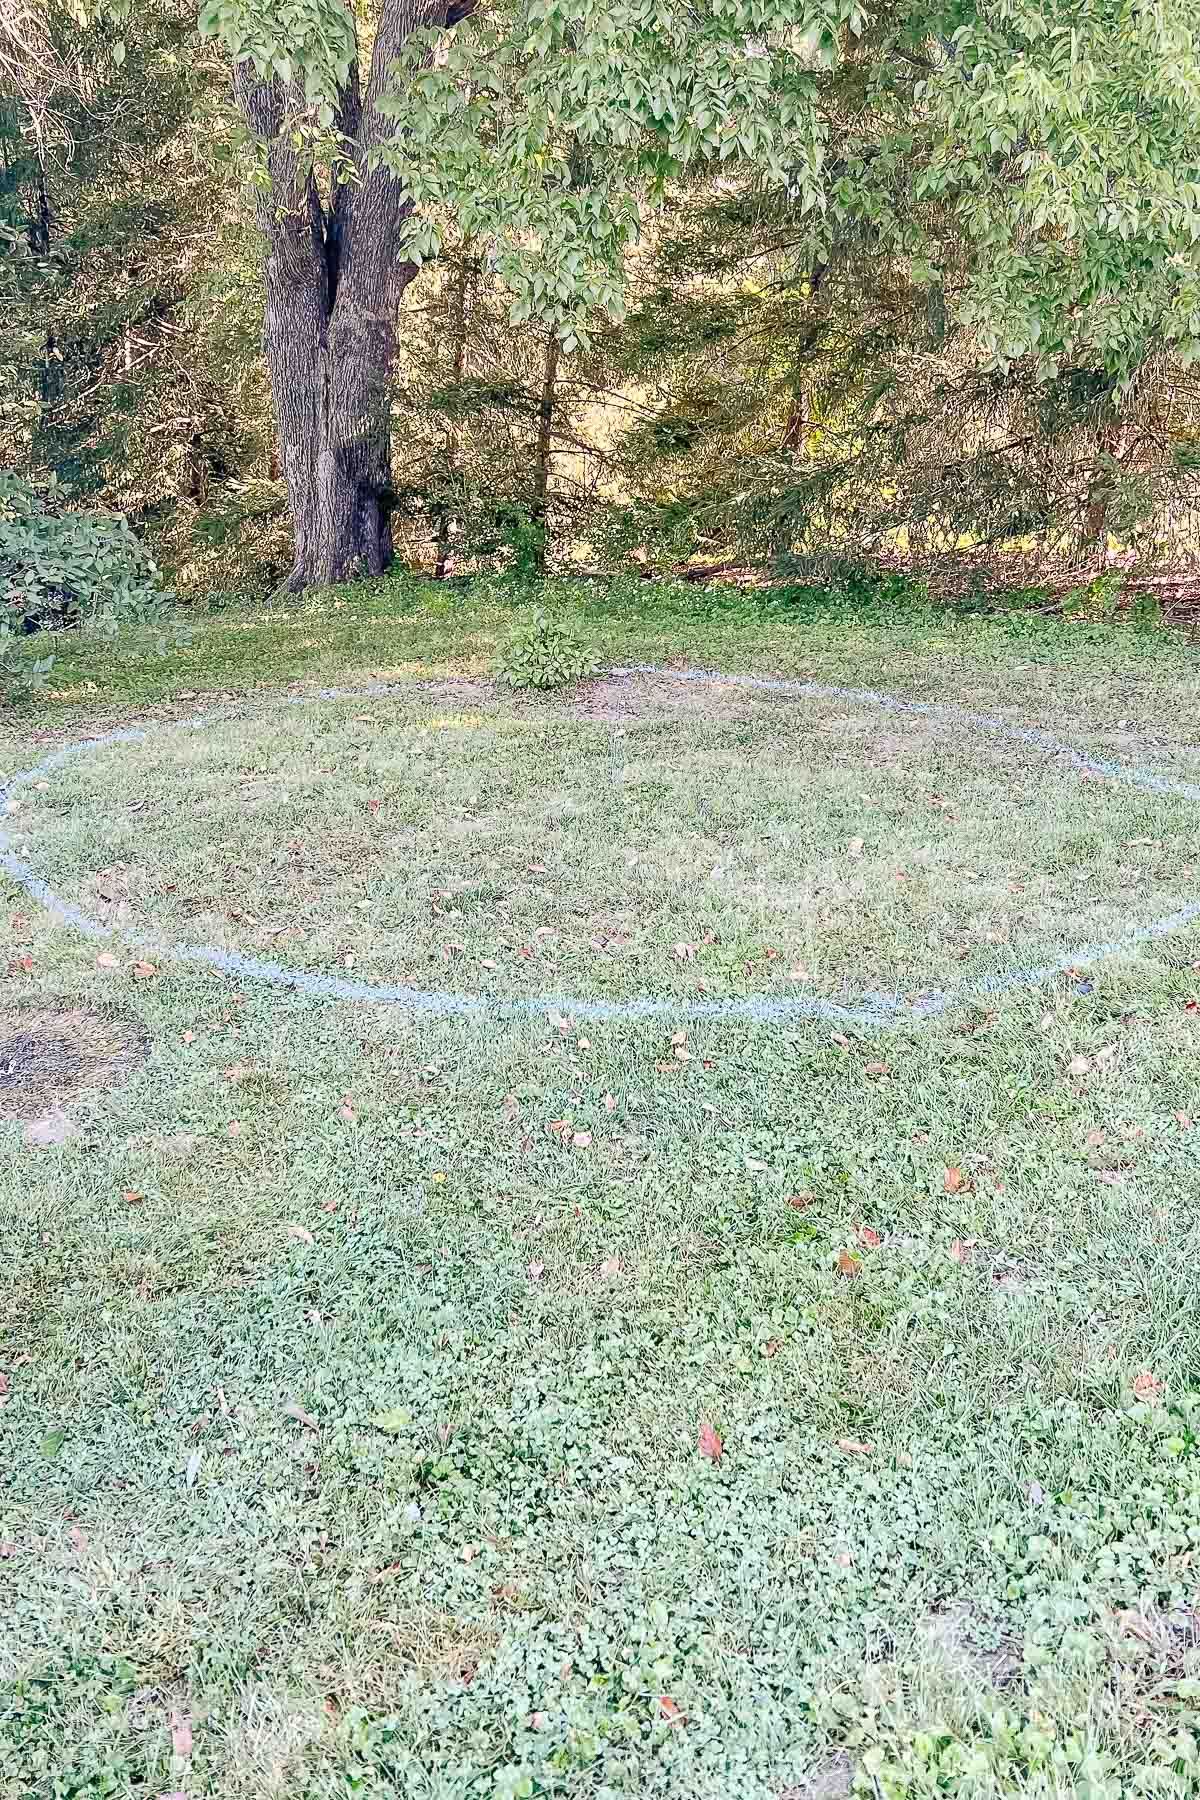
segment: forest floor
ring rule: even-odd
[[[182,647],[72,651],[55,670],[55,696],[3,726],[8,800],[0,1006],[0,1792],[27,1797],[652,1797],[670,1800],[827,1800],[829,1796],[1172,1795],[1200,1787],[1200,927],[1185,915],[1200,897],[1200,670],[1179,638],[1109,628],[808,609],[783,618],[593,605],[573,619],[606,664],[661,670],[601,677],[558,699],[509,694],[488,673],[515,603],[388,584],[317,605],[211,616]],[[686,679],[694,667],[814,685],[811,690]]]

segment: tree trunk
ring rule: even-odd
[[[553,439],[557,375],[561,351],[561,343],[557,333],[552,328],[547,339],[539,411],[539,426],[534,473],[533,500],[533,516],[542,533],[536,559],[539,569],[544,572],[548,531],[548,504],[550,480],[552,471]]]
[[[235,89],[248,125],[265,149],[268,183],[257,192],[257,220],[268,244],[264,341],[279,438],[280,461],[294,523],[295,561],[286,585],[293,591],[337,582],[357,572],[378,575],[392,562],[391,389],[399,301],[416,268],[397,256],[402,227],[411,207],[399,182],[375,154],[392,129],[376,107],[401,46],[417,26],[447,21],[446,0],[387,0],[376,32],[366,96],[361,96],[355,67],[341,96],[339,130],[354,147],[358,180],[338,186],[326,202],[287,128],[288,115],[303,110],[303,91],[274,79],[260,82],[248,61],[236,66]]]

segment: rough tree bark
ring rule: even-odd
[[[375,107],[385,90],[390,67],[414,29],[455,22],[473,8],[470,0],[384,0],[364,94],[356,64],[341,95],[338,128],[350,146],[359,177],[322,196],[308,159],[294,147],[286,126],[303,108],[302,91],[275,78],[261,82],[248,61],[235,69],[235,92],[249,128],[265,149],[267,182],[258,193],[256,217],[266,240],[264,345],[279,436],[280,460],[294,523],[295,559],[287,585],[292,591],[342,580],[354,571],[380,574],[392,561],[391,391],[399,302],[417,269],[398,254],[400,232],[410,208],[399,182],[374,156],[395,128]]]

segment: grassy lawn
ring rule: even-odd
[[[6,775],[85,738],[138,727],[19,788],[4,823],[20,859],[110,936],[67,929],[11,877],[0,916],[0,1201],[8,1277],[0,1296],[0,1793],[22,1799],[643,1796],[677,1800],[1176,1795],[1200,1792],[1200,1077],[1200,929],[1192,925],[1074,964],[1075,949],[1144,927],[1199,897],[1200,803],[1087,770],[1043,745],[853,698],[677,680],[688,665],[874,690],[1046,730],[1099,764],[1200,785],[1200,674],[1185,644],[1115,629],[799,608],[739,615],[681,591],[649,618],[600,591],[576,621],[608,664],[659,664],[667,674],[603,678],[557,700],[512,696],[487,678],[514,602],[390,584],[307,607],[206,618],[183,647],[64,655],[50,701],[3,724]],[[303,992],[308,978],[411,990],[396,1004]],[[254,980],[235,959],[286,964],[300,988]],[[43,1090],[30,1061],[40,1035],[54,1068]],[[226,970],[174,952],[213,946]]]

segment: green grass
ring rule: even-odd
[[[129,1083],[66,1103],[79,1136],[40,1150],[0,1123],[0,1208],[8,1275],[0,1308],[0,1793],[58,1797],[653,1796],[681,1800],[831,1795],[1176,1795],[1200,1789],[1200,1279],[1197,1272],[1199,936],[1195,931],[922,1026],[471,1016],[313,1002],[155,957],[151,976],[117,943],[115,968],[8,886],[2,1006],[59,998],[140,1019],[151,1054]],[[558,701],[514,699],[480,682],[515,609],[501,590],[453,600],[388,586],[344,597],[339,611],[213,616],[184,649],[135,661],[80,650],[55,672],[62,697],[6,727],[8,769],[111,724],[224,708],[230,721],[204,736],[167,731],[67,767],[7,820],[35,864],[115,923],[389,979],[520,999],[552,986],[587,997],[853,993],[887,979],[911,994],[1024,960],[1195,895],[1199,826],[1183,805],[1064,775],[1030,752],[830,703],[804,709],[733,690],[611,683]],[[640,620],[618,593],[571,620],[608,661],[683,661],[811,676],[999,712],[1116,758],[1197,779],[1197,674],[1170,639],[808,609],[712,617],[686,592]],[[274,706],[270,692],[420,673],[451,685],[395,700]]]

